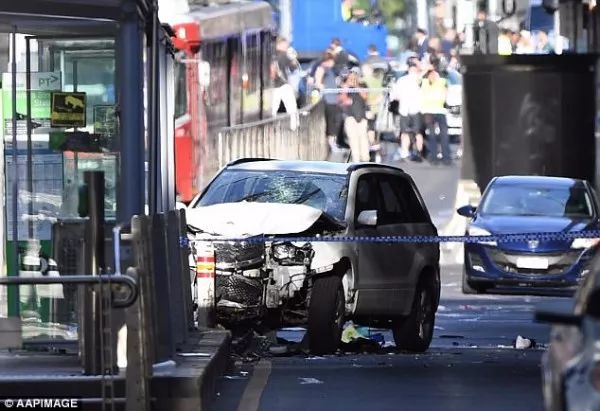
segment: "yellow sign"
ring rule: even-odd
[[[86,126],[86,93],[76,92],[52,92],[51,98],[52,102],[51,123],[51,127],[65,127],[69,128]]]

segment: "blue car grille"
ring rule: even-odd
[[[502,271],[519,274],[559,275],[564,273],[570,269],[578,260],[581,255],[582,251],[569,251],[557,253],[521,253],[505,252],[499,249],[491,248],[487,248],[488,253],[493,263]],[[518,267],[515,263],[516,258],[527,256],[545,257],[548,258],[550,263],[547,269],[526,269]]]

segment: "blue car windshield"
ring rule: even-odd
[[[479,210],[480,214],[491,215],[524,216],[541,216],[554,217],[585,218],[593,216],[593,209],[590,196],[585,187],[581,185],[577,185],[570,187],[548,187],[513,185],[496,185],[491,188]]]
[[[209,187],[196,206],[206,206],[223,203],[232,203],[245,201],[252,202],[294,204],[304,204],[321,210],[326,214],[339,222],[343,222],[345,218],[345,212],[347,191],[346,186],[346,176],[342,175],[311,173],[298,171],[280,170],[224,170]]]

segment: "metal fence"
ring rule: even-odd
[[[258,157],[284,159],[326,160],[328,155],[328,146],[326,138],[325,116],[323,103],[318,103],[299,110],[298,117],[298,126],[295,130],[291,128],[291,116],[287,114],[251,123],[221,129],[217,135],[209,140],[203,161],[202,178],[203,185],[209,182],[218,170],[231,161],[246,157]]]

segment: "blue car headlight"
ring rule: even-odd
[[[467,230],[467,235],[472,236],[491,236],[492,234],[487,230],[474,226],[470,226]],[[493,246],[497,246],[497,242],[495,241],[479,241],[478,244],[488,245]]]
[[[600,240],[600,238],[578,238],[574,239],[571,245],[572,250],[573,249],[588,249],[596,245]]]

